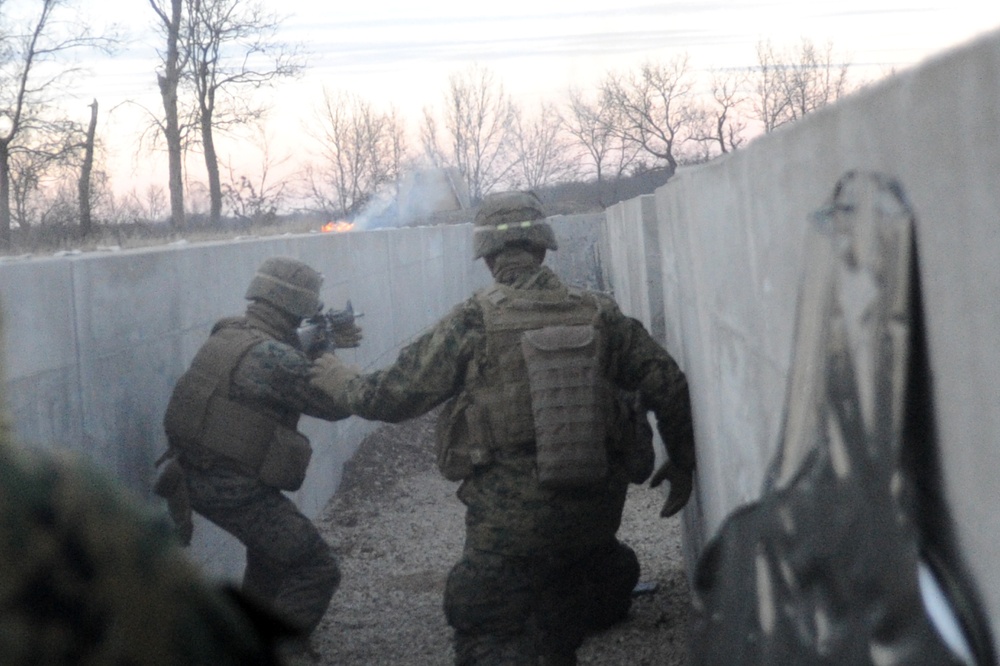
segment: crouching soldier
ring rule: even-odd
[[[649,409],[655,413],[670,459],[653,478],[672,482],[663,515],[679,512],[690,496],[695,462],[692,418],[686,379],[672,357],[652,339],[639,321],[625,316],[607,295],[566,287],[542,261],[557,245],[538,198],[529,193],[513,192],[487,196],[474,220],[475,257],[484,259],[496,283],[472,296],[401,352],[395,363],[382,370],[350,378],[350,370],[332,357],[317,363],[314,383],[361,417],[392,422],[413,418],[444,403],[438,430],[438,463],[446,478],[462,481],[457,496],[467,506],[464,554],[448,576],[444,602],[447,619],[453,630],[457,665],[571,665],[585,636],[626,618],[640,566],[633,550],[616,539],[629,482],[642,484],[654,470],[651,440],[634,435]]]
[[[262,262],[245,295],[250,302],[243,316],[221,319],[175,387],[164,418],[169,447],[156,492],[168,498],[170,510],[185,542],[191,538],[191,508],[241,541],[246,548],[246,566],[242,584],[244,593],[268,604],[309,636],[325,612],[341,577],[335,557],[315,526],[282,491],[296,491],[302,484],[311,453],[310,441],[296,429],[301,413],[334,422],[350,415],[308,382],[313,361],[301,350],[296,331],[304,318],[314,316],[322,307],[319,297],[323,276],[301,261],[279,257]],[[318,657],[305,639],[294,648],[311,659]]]

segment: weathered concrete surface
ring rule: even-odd
[[[962,556],[982,599],[996,641],[1000,630],[1000,486],[995,479],[1000,463],[1000,268],[1000,187],[1000,33],[994,33],[896,76],[703,167],[683,171],[654,194],[652,222],[647,197],[624,203],[607,213],[614,224],[599,240],[586,235],[597,218],[554,219],[562,247],[550,260],[563,275],[581,261],[613,258],[593,274],[593,287],[613,286],[623,308],[656,330],[662,317],[662,338],[691,381],[700,456],[695,500],[685,514],[689,559],[734,508],[757,497],[777,442],[787,388],[796,301],[801,278],[805,225],[847,170],[862,169],[882,172],[900,182],[915,212],[945,498]],[[349,297],[364,314],[365,345],[344,356],[365,368],[382,367],[404,344],[488,278],[480,262],[471,262],[471,226],[443,227],[268,239],[67,258],[0,262],[0,301],[6,313],[5,360],[13,426],[21,439],[42,446],[71,447],[84,451],[139,492],[149,488],[152,460],[163,447],[160,420],[170,389],[217,317],[243,310],[242,293],[256,266],[267,256],[290,253],[326,273],[325,302],[334,307]],[[337,426],[307,422],[318,453],[307,485],[295,498],[313,516],[336,488],[341,464],[370,426],[353,418]],[[231,545],[200,524],[197,557],[215,570],[233,573],[239,562]],[[578,230],[580,243],[561,236]]]
[[[0,261],[0,305],[4,314],[3,359],[8,400],[5,409],[18,439],[29,445],[82,452],[126,486],[147,498],[155,472],[153,462],[167,448],[161,420],[174,383],[185,369],[217,319],[245,310],[244,292],[257,267],[267,256],[292,255],[319,269],[325,276],[322,295],[327,307],[342,307],[348,298],[364,316],[360,321],[365,336],[361,348],[339,352],[350,362],[369,370],[389,363],[400,348],[491,278],[483,263],[472,259],[471,224],[442,226],[294,236],[185,245],[129,251]],[[354,418],[334,424],[304,417],[301,428],[313,441],[314,453],[306,484],[292,497],[309,516],[318,515],[336,489],[343,464],[374,424]],[[566,251],[552,256],[586,284],[597,283],[597,239],[604,215],[563,217],[552,222]],[[198,520],[192,554],[210,573],[238,577],[243,554],[237,543],[206,522]]]
[[[1000,187],[1000,33],[994,33],[887,80],[755,142],[743,150],[699,168],[683,171],[655,193],[667,345],[681,362],[691,381],[699,449],[697,499],[687,512],[693,551],[736,506],[758,497],[768,463],[775,451],[787,388],[797,294],[803,274],[803,238],[810,215],[827,201],[837,180],[849,170],[879,171],[899,181],[916,213],[916,231],[933,378],[944,493],[962,555],[983,600],[995,642],[1000,633],[1000,488],[995,475],[1000,466],[1000,285]],[[628,228],[610,229],[613,288],[640,314],[651,297],[633,294],[647,256],[642,245],[627,240],[642,228],[630,201],[608,214],[609,224],[619,219]]]

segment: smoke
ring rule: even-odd
[[[407,226],[432,220],[444,213],[459,212],[470,207],[468,191],[463,180],[456,169],[422,169],[412,171],[404,175],[400,182],[397,195],[391,187],[380,190],[354,219],[356,230]]]

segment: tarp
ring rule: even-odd
[[[799,296],[792,370],[779,447],[760,499],[733,512],[704,550],[695,569],[692,664],[846,664],[899,665],[994,664],[991,643],[955,551],[933,528],[947,524],[946,508],[935,504],[932,417],[922,345],[913,214],[899,185],[883,175],[851,172],[837,183],[831,201],[810,220],[803,282]]]

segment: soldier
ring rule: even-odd
[[[247,600],[237,591],[205,581],[177,545],[167,524],[78,455],[19,449],[4,418],[0,418],[0,663],[63,666],[127,664],[138,666],[277,666],[276,642],[293,634],[292,628]],[[0,372],[0,406],[6,385]]]
[[[662,515],[677,513],[690,496],[695,458],[689,396],[685,377],[673,359],[636,320],[623,315],[611,298],[601,294],[568,288],[543,263],[546,251],[558,247],[537,196],[513,191],[486,197],[473,223],[475,257],[484,259],[496,282],[459,305],[429,331],[401,351],[394,365],[364,376],[331,358],[316,364],[313,383],[363,418],[396,422],[420,415],[445,402],[437,429],[438,464],[447,478],[462,481],[457,496],[467,506],[464,554],[448,576],[444,602],[458,664],[576,664],[576,650],[586,635],[626,618],[640,570],[634,551],[616,539],[628,484],[644,482],[653,470],[653,451],[645,411],[652,410],[670,458],[653,478],[672,482]]]
[[[82,459],[18,450],[8,441],[6,428],[0,427],[0,663],[78,666],[82,664],[132,664],[138,666],[277,666],[276,642],[293,634],[292,629],[246,600],[239,592],[205,582],[183,554],[163,520],[151,515]]]
[[[242,586],[245,594],[268,604],[309,635],[319,623],[339,582],[340,574],[333,552],[313,524],[282,491],[300,488],[312,452],[308,439],[296,430],[299,416],[305,414],[332,421],[350,415],[309,383],[310,358],[301,350],[296,331],[303,319],[316,314],[323,307],[318,296],[323,277],[304,262],[278,256],[262,262],[245,295],[250,302],[244,316],[221,319],[173,390],[164,421],[168,441],[167,464],[158,480],[157,492],[166,498],[184,541],[191,539],[191,508],[240,540],[246,547],[246,565]],[[305,640],[294,649],[311,659],[319,658]],[[361,331],[354,326],[355,347]]]

